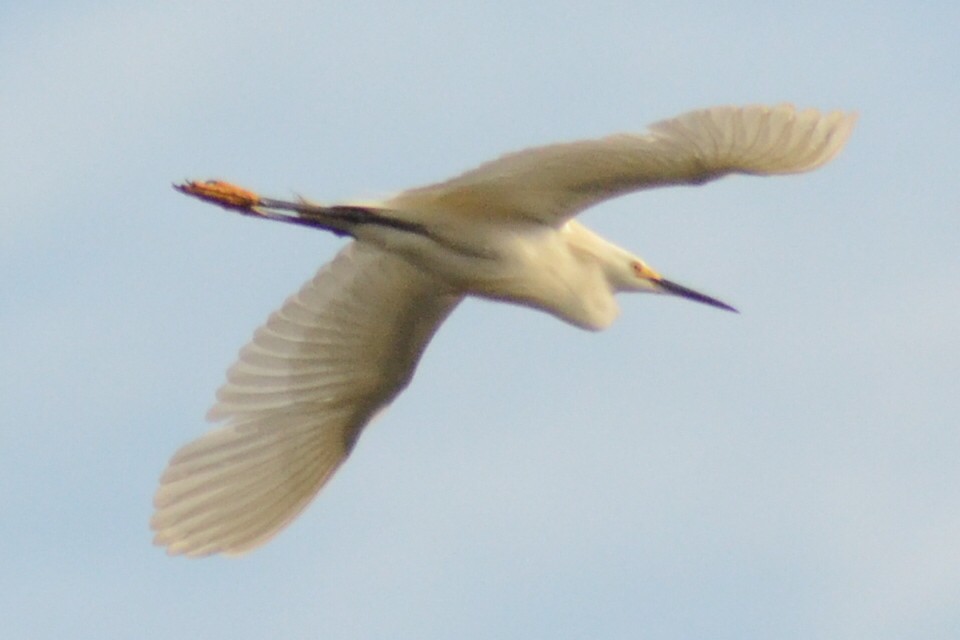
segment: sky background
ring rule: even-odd
[[[846,639],[955,638],[960,622],[960,162],[959,5],[954,2],[569,2],[0,2],[0,610],[4,638],[587,638]],[[765,179],[734,177],[703,187],[642,192],[592,209],[582,219],[671,278],[737,305],[740,316],[660,296],[621,296],[623,316],[606,333],[585,333],[542,313],[475,300],[462,305],[435,337],[409,390],[362,437],[352,457],[303,516],[265,547],[241,559],[173,559],[151,544],[148,520],[157,479],[174,449],[208,429],[202,418],[230,362],[258,325],[343,245],[336,237],[234,216],[173,192],[173,181],[220,177],[279,198],[299,194],[323,201],[375,196],[443,179],[511,149],[643,128],[650,122],[712,104],[781,103],[860,111],[854,135],[838,160],[810,175]]]

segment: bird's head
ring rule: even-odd
[[[665,278],[649,266],[640,258],[627,250],[608,241],[574,220],[570,220],[563,226],[562,230],[570,248],[584,260],[600,267],[613,292],[643,292],[673,295],[737,313],[735,308],[716,299],[678,284]]]
[[[639,291],[673,295],[733,312],[738,312],[735,308],[721,301],[678,284],[666,279],[640,259],[635,257],[629,257],[623,269],[618,283],[623,291]]]

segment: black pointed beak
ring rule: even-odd
[[[739,313],[737,309],[721,301],[665,279],[661,279],[656,280],[656,284],[666,292],[673,295],[736,313]]]

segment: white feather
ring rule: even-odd
[[[841,150],[852,131],[857,115],[837,111],[824,115],[813,109],[798,111],[790,104],[775,106],[717,107],[695,111],[651,125],[647,134],[620,134],[602,138],[532,148],[505,155],[447,181],[405,191],[381,203],[384,208],[403,212],[405,220],[428,223],[454,213],[461,216],[524,218],[556,226],[598,202],[634,191],[657,186],[702,183],[733,173],[766,175],[810,171],[826,163]]]
[[[406,386],[429,338],[461,298],[444,293],[444,288],[433,276],[417,269],[399,257],[353,242],[325,267],[260,328],[230,370],[208,419],[227,423],[179,450],[172,458],[155,497],[156,512],[151,522],[157,543],[168,546],[169,552],[195,556],[218,552],[236,555],[258,546],[277,533],[305,507],[348,455],[363,427]]]

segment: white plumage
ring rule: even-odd
[[[156,543],[188,556],[244,553],[264,543],[299,514],[347,457],[365,425],[409,383],[421,354],[439,325],[467,294],[536,307],[583,328],[602,329],[617,316],[614,293],[628,291],[672,294],[728,309],[723,303],[666,280],[636,256],[594,234],[571,217],[600,201],[640,189],[671,184],[699,184],[731,173],[776,174],[810,171],[833,159],[849,138],[856,116],[839,112],[828,114],[782,106],[721,107],[697,111],[652,125],[648,132],[534,148],[502,157],[445,182],[407,191],[377,203],[328,207],[253,197],[241,204],[208,191],[225,183],[191,183],[180,190],[244,213],[326,229],[356,238],[260,328],[232,367],[207,418],[225,424],[177,451],[162,477],[151,522]]]

